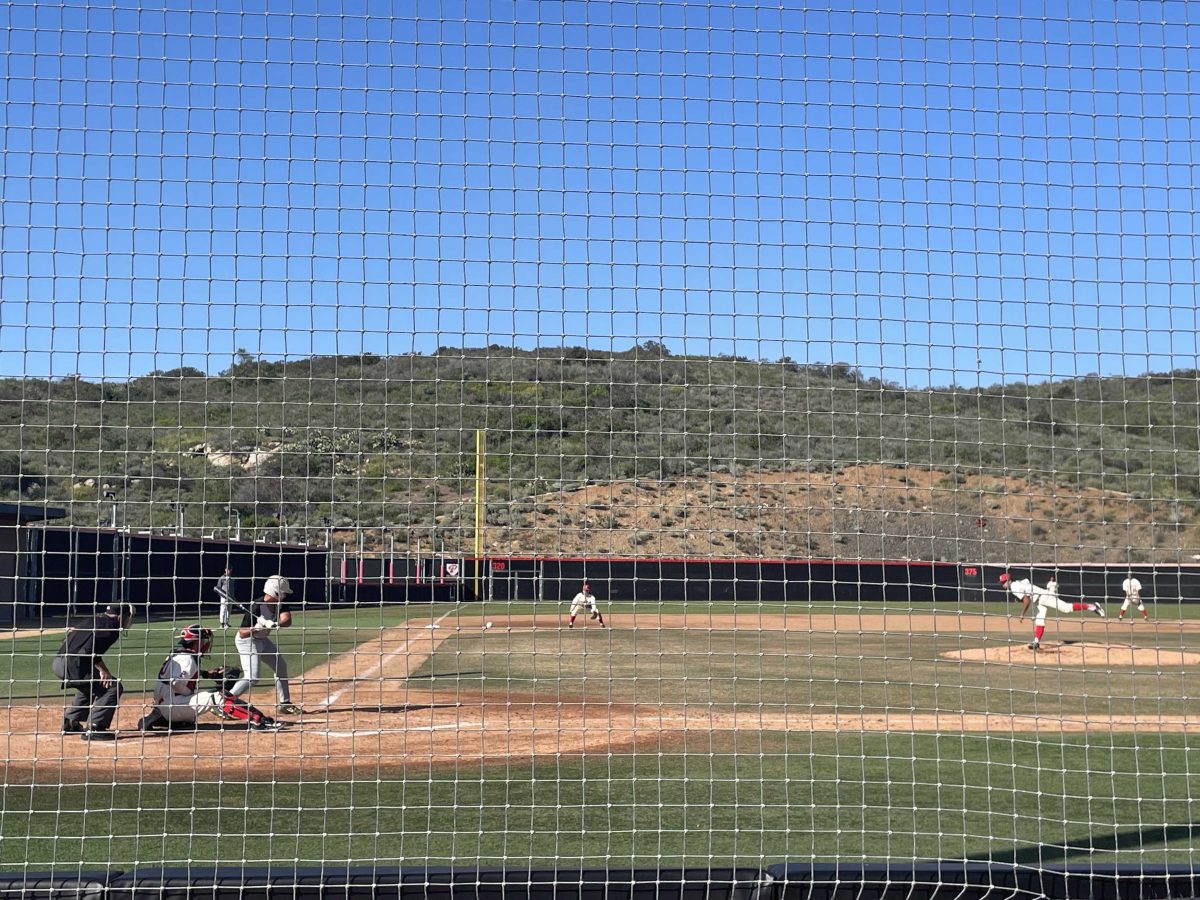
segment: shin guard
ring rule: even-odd
[[[266,718],[262,712],[240,698],[227,694],[221,698],[220,703],[222,712],[232,719],[240,721],[246,721],[253,725],[263,724]]]

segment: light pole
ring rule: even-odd
[[[183,536],[184,528],[184,517],[182,504],[176,501],[168,501],[168,505],[176,514],[176,527],[175,534],[178,536]]]
[[[240,511],[236,508],[227,505],[225,508],[226,514],[235,517],[235,530],[233,538],[235,540],[241,540],[241,518]]]
[[[102,492],[103,499],[111,501],[111,529],[116,530],[118,526],[118,517],[117,500],[115,492],[106,490]]]

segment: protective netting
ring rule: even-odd
[[[0,5],[0,686],[0,866],[5,872],[134,873],[157,867],[506,867],[524,872],[835,862],[975,861],[1026,866],[1195,864],[1200,570],[1200,384],[1197,367],[1194,129],[1198,6],[1184,3],[971,3],[537,2]]]

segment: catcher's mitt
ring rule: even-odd
[[[212,678],[216,683],[216,687],[223,693],[229,692],[232,688],[242,677],[242,670],[236,666],[224,667],[213,670],[208,673],[208,677]]]

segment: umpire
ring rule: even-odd
[[[109,604],[90,624],[70,629],[52,662],[52,671],[61,679],[63,689],[74,689],[76,693],[72,704],[64,711],[62,734],[78,733],[83,740],[115,740],[115,735],[111,728],[123,687],[106,665],[102,657],[117,641],[133,621],[134,609],[130,603]]]

